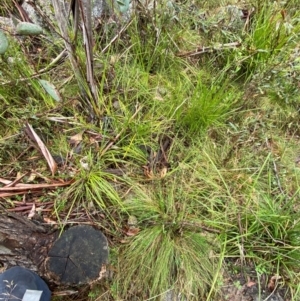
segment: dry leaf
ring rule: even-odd
[[[36,174],[35,173],[31,173],[27,180],[27,183],[33,182],[36,178]]]
[[[126,235],[130,237],[137,235],[139,233],[140,229],[136,227],[129,227],[125,232]]]
[[[167,167],[163,167],[160,172],[160,178],[164,178],[166,175],[168,170]]]
[[[52,225],[56,225],[57,223],[57,222],[49,218],[45,217],[43,218],[46,223]]]
[[[32,176],[30,176],[30,178],[33,177],[33,180],[32,181],[34,180],[36,176],[40,177],[42,179],[46,182],[50,183],[54,181],[53,180],[36,171],[35,171],[31,173],[35,175],[34,177]]]
[[[18,172],[17,176],[15,180],[10,182],[10,183],[6,185],[6,187],[10,187],[15,186],[19,183],[18,182],[22,180],[22,178],[26,176],[28,174],[26,173],[22,175],[22,174]]]
[[[149,179],[153,179],[155,178],[153,172],[150,168],[151,167],[145,166],[143,166],[144,171],[144,175]]]
[[[7,185],[10,185],[8,184],[12,183],[12,181],[1,178],[0,179],[0,183]]]
[[[275,275],[271,277],[267,286],[268,288],[271,292],[275,290],[275,289],[278,284],[278,280],[282,279],[282,277],[278,275]]]
[[[83,131],[79,133],[74,135],[70,138],[70,142],[69,140],[71,146],[74,147],[76,147],[83,139],[83,135],[84,131]]]
[[[34,217],[36,210],[35,204],[33,203],[32,207],[28,215],[28,219],[32,219],[30,218]]]
[[[252,286],[256,285],[256,282],[249,280],[246,285],[248,288],[252,287]]]
[[[99,280],[105,277],[107,271],[105,263],[104,265],[103,263],[101,269],[99,273],[99,279],[98,277]]]
[[[32,127],[29,123],[26,123],[25,126],[25,130],[28,136],[35,142],[36,142],[39,148],[46,160],[48,164],[52,174],[53,177],[55,173],[57,168],[57,165],[53,158],[51,154],[45,145],[36,133]]]

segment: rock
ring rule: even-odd
[[[32,1],[25,0],[22,7],[28,15],[32,22],[39,25],[44,28],[49,28],[49,24],[46,24],[49,22],[53,24],[56,23],[55,16],[51,2],[53,0],[37,0],[33,3]],[[100,18],[108,11],[108,7],[105,0],[92,0],[92,13],[93,23]],[[70,4],[64,0],[60,0],[61,5],[64,9],[66,18],[68,18],[68,14],[70,11]],[[85,1],[89,0],[83,0],[83,7],[86,7]]]
[[[35,0],[34,2],[27,0],[25,0],[22,5],[22,7],[32,22],[39,25],[43,28],[48,28],[48,26],[47,22],[51,22],[51,23],[55,22],[55,16],[53,10],[52,4],[52,0]],[[68,11],[68,6],[66,1],[64,0],[60,0],[66,8],[66,11]]]

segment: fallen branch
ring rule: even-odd
[[[24,184],[22,185],[18,184],[19,185],[13,187],[9,186],[0,187],[0,197],[5,197],[22,194],[26,194],[31,192],[34,191],[38,191],[44,189],[54,189],[60,187],[64,187],[68,186],[73,183],[73,180],[66,182],[61,182],[50,184]]]
[[[233,42],[231,43],[221,44],[218,46],[207,46],[209,47],[201,46],[197,47],[196,50],[185,52],[181,52],[176,54],[176,56],[181,57],[187,57],[199,55],[201,54],[214,52],[222,50],[231,49],[235,49],[241,46],[241,43],[239,42]]]

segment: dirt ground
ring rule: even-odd
[[[240,272],[233,273],[229,272],[225,272],[224,283],[222,287],[222,298],[218,301],[290,301],[292,300],[288,291],[287,287],[283,285],[283,278],[280,276],[275,274],[271,275],[263,274],[259,276],[253,267],[242,267]]]

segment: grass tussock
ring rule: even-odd
[[[210,214],[204,204],[189,192],[191,182],[184,184],[185,179],[175,178],[167,179],[163,185],[151,185],[147,191],[138,190],[133,192],[125,203],[126,212],[131,216],[137,217],[137,226],[140,230],[137,235],[127,241],[124,247],[120,247],[120,253],[123,259],[121,267],[120,280],[120,287],[126,287],[126,292],[137,291],[141,292],[140,299],[149,296],[153,296],[159,292],[165,292],[172,288],[192,300],[196,296],[203,295],[207,290],[213,278],[216,266],[216,256],[217,244],[210,232],[205,228],[205,220],[209,219]],[[201,284],[194,282],[195,276]],[[182,183],[178,185],[174,183]]]

